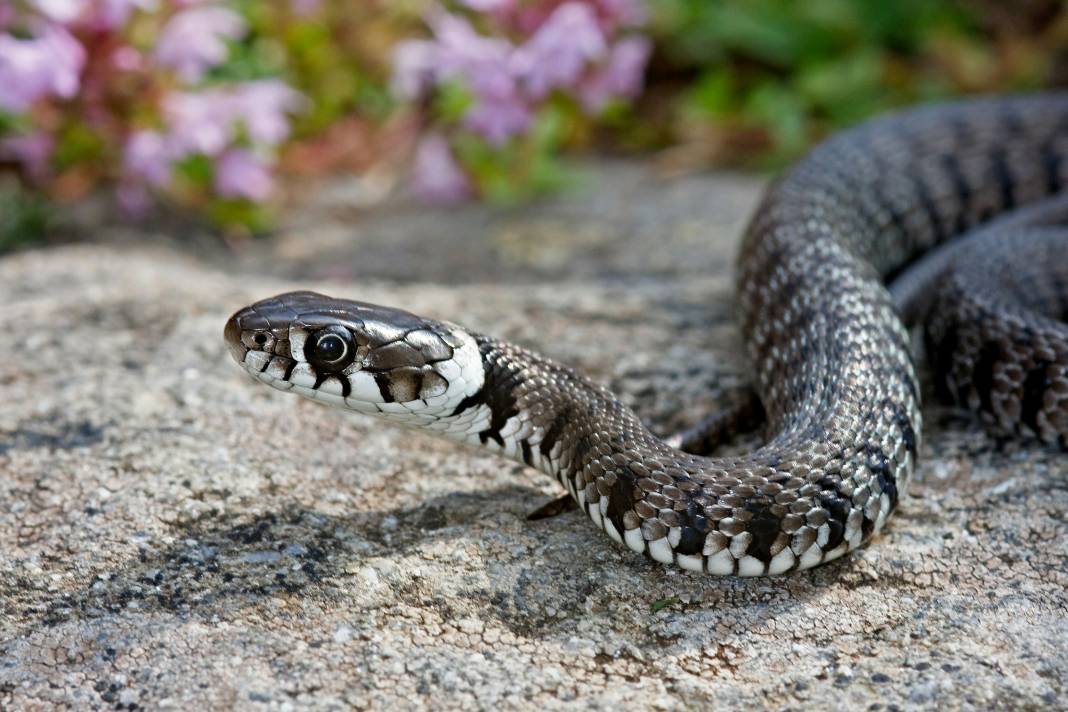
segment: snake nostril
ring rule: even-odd
[[[267,336],[263,333],[259,333],[254,336],[254,340],[256,344],[261,346],[265,344],[267,340]]]

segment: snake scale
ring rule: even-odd
[[[944,393],[1000,425],[1065,447],[1068,431],[1068,212],[1063,197],[1068,181],[1068,93],[966,100],[914,109],[871,120],[821,143],[769,188],[744,234],[737,267],[737,310],[769,429],[766,444],[743,456],[711,457],[678,450],[649,431],[612,393],[571,369],[518,346],[396,309],[298,291],[265,299],[235,313],[224,330],[232,355],[255,379],[318,401],[493,449],[556,477],[596,526],[618,542],[659,562],[713,574],[763,575],[813,567],[859,547],[881,530],[907,490],[921,444],[920,395],[903,313],[925,302],[927,351]],[[924,286],[895,302],[886,281],[952,242],[961,254],[928,271]],[[1004,218],[1049,203],[1025,221]]]

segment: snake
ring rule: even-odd
[[[606,386],[528,348],[403,310],[305,291],[282,293],[238,310],[226,323],[223,336],[234,360],[259,382],[335,407],[495,451],[555,477],[593,524],[621,546],[682,570],[736,576],[776,575],[824,564],[860,547],[879,533],[906,494],[922,445],[921,391],[914,350],[926,352],[939,394],[977,412],[993,426],[1064,448],[1068,432],[1068,92],[957,99],[881,115],[830,136],[770,183],[743,233],[735,271],[735,309],[766,426],[764,443],[738,455],[695,451],[654,433]],[[922,339],[912,336],[918,318],[924,322]]]

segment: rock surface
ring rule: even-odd
[[[928,406],[923,456],[911,493],[883,535],[860,552],[825,567],[776,579],[728,580],[666,569],[616,546],[576,512],[528,523],[524,515],[559,493],[551,479],[509,461],[332,411],[251,383],[230,361],[219,333],[229,312],[251,300],[298,286],[394,304],[527,343],[613,384],[662,433],[687,424],[745,382],[745,362],[730,315],[731,260],[739,232],[761,186],[750,179],[719,175],[659,180],[640,165],[601,166],[587,193],[517,210],[420,211],[395,205],[352,217],[325,198],[296,215],[280,235],[233,260],[198,260],[143,236],[138,247],[101,243],[20,254],[0,260],[0,322],[5,328],[0,377],[0,709],[344,709],[772,708],[777,709],[1039,708],[1068,706],[1068,457],[1038,445],[1000,440],[962,413]]]

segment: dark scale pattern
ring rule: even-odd
[[[712,458],[683,453],[654,436],[611,393],[573,371],[513,345],[399,313],[401,336],[421,328],[446,340],[461,353],[465,337],[476,342],[485,380],[442,414],[406,402],[417,423],[383,410],[383,415],[497,449],[556,476],[598,526],[616,540],[659,561],[709,573],[759,575],[815,566],[856,548],[880,530],[906,491],[920,444],[920,402],[907,333],[883,281],[929,251],[990,218],[1062,190],[1068,181],[1068,94],[972,101],[925,108],[873,121],[830,139],[781,178],[768,192],[748,228],[739,257],[737,290],[739,314],[771,436],[766,445],[744,456]],[[978,249],[988,259],[947,279],[927,335],[934,363],[946,371],[945,390],[966,404],[987,410],[1003,425],[1031,429],[1046,439],[1064,441],[1068,428],[1068,355],[1064,325],[1052,320],[1068,312],[1064,231],[1035,228],[1024,234],[998,234]],[[274,321],[266,346],[256,345],[246,327],[227,326],[227,337],[239,362],[248,350],[269,350],[286,338]],[[393,343],[388,309],[361,305],[375,315],[370,338],[353,326],[358,343]],[[400,401],[403,391],[389,383],[411,351],[398,351],[396,363],[378,364],[376,374],[387,379],[382,392]],[[446,380],[459,369],[422,357],[406,368],[419,366]],[[346,325],[344,301],[326,300]],[[395,356],[379,345],[379,357]]]
[[[943,281],[925,332],[928,351],[939,355],[943,392],[954,401],[984,413],[1003,429],[1031,434],[1051,443],[1068,444],[1068,326],[1062,321],[1068,309],[1068,222],[1058,226],[1038,226],[1008,234],[995,229],[968,243],[966,252]]]

